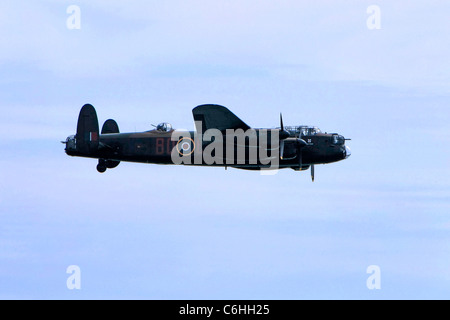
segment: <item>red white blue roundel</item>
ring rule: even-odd
[[[190,138],[184,137],[180,139],[177,144],[177,151],[178,151],[180,155],[185,156],[191,155],[195,148],[195,144],[193,140]]]

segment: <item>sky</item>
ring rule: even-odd
[[[450,118],[449,3],[445,1],[270,1],[266,0],[120,1],[3,0],[0,4],[0,182],[0,299],[447,299],[450,295]],[[170,122],[174,128],[195,129],[191,111],[197,105],[208,103],[225,105],[251,127],[277,127],[281,111],[285,125],[314,125],[328,132],[337,132],[345,136],[353,155],[344,161],[316,166],[314,184],[309,173],[285,169],[270,177],[257,172],[232,169],[123,163],[101,175],[96,170],[96,160],[68,157],[60,141],[75,133],[79,110],[86,102],[95,105],[100,123],[114,117],[122,132],[146,131],[158,122]],[[70,289],[70,266],[77,266],[80,288]],[[379,288],[368,288],[370,277],[375,275]],[[370,266],[378,266],[376,275],[367,271]],[[75,4],[80,16],[69,9]]]

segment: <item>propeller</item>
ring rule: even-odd
[[[302,149],[309,144],[304,140],[300,138],[298,138],[297,141],[297,155],[299,162],[299,167],[300,171],[302,167]]]
[[[311,145],[304,140],[302,139],[297,139],[297,155],[299,162],[299,170],[302,170],[302,151],[305,146]],[[314,183],[314,164],[311,164],[311,178]]]
[[[282,114],[280,112],[280,128],[279,132],[280,148],[280,159],[283,159],[284,149],[284,140],[290,137],[290,133],[284,129]],[[299,168],[301,171],[302,167],[302,149],[307,146],[312,145],[312,143],[309,143],[304,140],[300,137],[296,139],[297,151],[297,155],[299,163]],[[314,180],[314,165],[311,165],[311,176],[313,182]]]
[[[280,112],[280,129],[279,133],[280,147],[280,159],[283,159],[284,149],[284,140],[288,138],[290,135],[290,133],[284,129],[282,115]]]

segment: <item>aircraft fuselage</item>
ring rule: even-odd
[[[196,122],[197,131],[178,131],[163,125],[153,130],[143,132],[127,133],[119,133],[118,127],[114,120],[108,120],[104,125],[100,135],[96,113],[92,106],[86,105],[80,113],[76,135],[67,138],[65,151],[68,155],[99,159],[98,171],[103,172],[108,168],[115,168],[121,161],[160,164],[174,164],[231,167],[254,170],[265,168],[275,169],[282,168],[291,168],[295,170],[304,170],[316,164],[325,164],[342,160],[350,157],[350,150],[345,144],[345,138],[338,134],[322,133],[318,128],[304,126],[269,129],[255,129],[239,124],[235,125],[239,119],[231,121],[227,119],[216,124],[210,121],[210,126],[205,128],[204,124]],[[229,110],[223,107],[213,105],[216,109],[234,116]],[[219,130],[211,126],[219,127],[223,123],[224,127],[229,123],[233,128]]]

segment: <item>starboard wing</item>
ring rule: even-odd
[[[221,105],[207,104],[198,106],[192,110],[194,119],[194,120],[198,126],[201,121],[201,128],[197,127],[197,132],[201,131],[203,133],[209,129],[217,129],[223,132],[227,129],[243,129],[244,131],[250,129],[250,127],[227,108]]]

